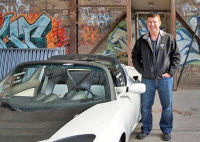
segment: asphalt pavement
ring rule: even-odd
[[[178,90],[177,91],[173,91],[173,103],[174,121],[173,126],[172,137],[171,142],[200,142],[200,88],[189,89],[183,88],[178,88]],[[136,129],[133,132],[130,138],[129,142],[161,142],[163,141],[162,136],[162,132],[160,131],[159,124],[161,113],[161,108],[160,101],[158,95],[159,94],[156,94],[155,101],[153,107],[153,128],[150,134],[145,139],[141,140],[136,139],[135,137],[138,132],[140,132],[141,123],[137,125]]]

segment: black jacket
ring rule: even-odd
[[[132,51],[132,58],[133,64],[136,69],[144,78],[149,79],[160,79],[164,73],[168,73],[172,75],[175,73],[178,68],[180,61],[180,53],[175,40],[172,35],[171,35],[160,30],[160,32],[157,43],[157,56],[156,63],[153,63],[153,50],[151,45],[151,41],[149,36],[149,32],[146,34],[142,36],[137,40],[135,45]]]

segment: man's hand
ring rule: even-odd
[[[172,76],[168,73],[166,73],[161,76],[163,77],[170,77]]]

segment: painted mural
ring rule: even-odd
[[[127,41],[127,25],[126,21],[121,21],[115,29],[114,31],[109,34],[108,41],[108,49],[103,52],[102,54],[104,55],[108,55],[113,56],[120,53],[120,52],[124,53],[122,52],[127,52],[128,48]],[[140,18],[139,19],[139,34],[140,36],[144,34],[149,30],[147,30],[146,21],[144,19]],[[132,35],[133,39],[135,37],[134,34]]]
[[[194,32],[197,25],[197,15],[199,15],[200,13],[200,0],[192,0],[192,3],[186,3],[182,5],[182,10],[184,17],[186,20],[186,21]],[[183,64],[189,49],[190,43],[193,35],[191,35],[177,20],[177,43],[181,53],[181,64]],[[191,50],[189,54],[188,59],[186,63],[187,64],[199,65],[200,63],[200,44],[195,40],[194,39]],[[200,36],[200,26],[199,24],[196,35]]]
[[[29,13],[29,5],[23,4],[20,0],[16,0],[16,2],[15,7],[6,5],[0,2],[0,6],[3,7],[0,11],[0,48],[23,48],[25,49],[30,48],[34,49],[35,48],[50,48],[65,47],[68,43],[69,45],[69,37],[66,33],[66,29],[60,26],[61,24],[62,19],[58,19],[55,15],[53,18],[49,15],[47,13],[43,12],[39,14],[35,14]]]
[[[126,21],[121,21],[118,25],[113,31],[113,32],[110,33],[108,37],[108,49],[106,50],[101,54],[106,55],[107,55],[111,56],[116,54],[120,52],[127,52],[127,25]]]
[[[189,47],[191,43],[192,36],[186,29],[182,27],[180,23],[177,23],[177,34],[176,38],[177,42],[181,55],[181,64],[183,64],[185,59],[188,52]],[[194,39],[192,46],[192,47],[189,54],[186,64],[200,64],[200,47],[197,41],[195,40]],[[188,21],[189,25],[195,28],[196,26],[195,21],[194,23],[194,19],[196,19],[196,17],[191,17]],[[200,31],[199,27],[197,32],[198,36],[200,36],[199,29]],[[193,28],[191,29],[195,30]],[[196,22],[197,24],[197,21]],[[191,25],[192,24],[194,25]]]

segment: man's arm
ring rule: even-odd
[[[132,61],[133,65],[137,71],[141,74],[142,74],[143,70],[142,64],[141,60],[142,61],[141,53],[141,49],[140,45],[139,40],[137,40],[135,45],[132,51]]]
[[[169,72],[168,73],[173,76],[174,74],[178,69],[180,62],[181,57],[180,54],[177,44],[175,39],[173,37],[173,40],[171,42],[171,47],[172,49],[170,55],[170,65]]]

